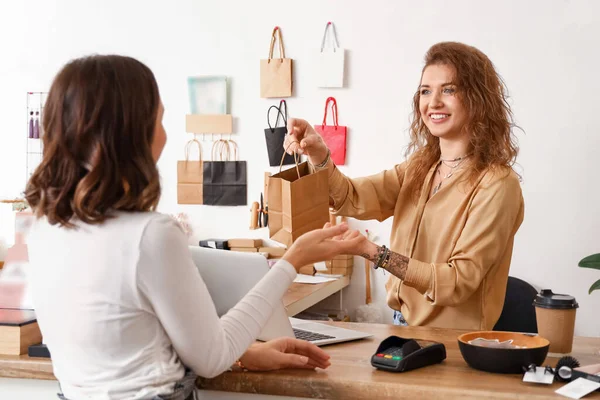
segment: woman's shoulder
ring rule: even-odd
[[[499,189],[520,194],[521,192],[521,177],[515,172],[513,168],[506,166],[490,166],[482,174],[482,178],[479,183],[480,188]]]
[[[163,241],[172,236],[178,236],[182,234],[182,230],[178,223],[172,218],[169,215],[151,211],[143,212],[135,212],[117,211],[111,213],[109,217],[101,223],[92,225],[79,222],[75,223],[75,230],[101,237],[98,235],[120,238],[121,241],[129,243],[133,245],[147,240],[156,241]]]
[[[118,225],[127,225],[134,226],[142,231],[148,232],[147,231],[168,232],[173,230],[178,231],[182,231],[178,223],[169,215],[158,212],[150,211],[146,212],[119,212],[115,214],[114,223]]]

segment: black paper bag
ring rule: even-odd
[[[269,127],[264,130],[269,161],[269,165],[274,166],[294,164],[294,156],[286,153],[284,158],[284,153],[285,149],[283,148],[285,137],[287,133],[287,105],[285,100],[281,100],[279,107],[273,105],[268,109],[267,116],[267,120]],[[269,115],[272,109],[277,111],[277,116],[275,126],[271,126]],[[278,127],[280,116],[282,117],[283,122],[283,126]]]
[[[247,170],[246,161],[212,161],[204,163],[203,197],[204,205],[221,205],[232,206],[247,205]]]

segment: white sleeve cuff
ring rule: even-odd
[[[282,259],[281,259],[277,261],[277,263],[271,268],[277,268],[281,269],[287,273],[292,281],[296,278],[297,274],[297,272],[293,265],[286,260]]]

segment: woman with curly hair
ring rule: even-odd
[[[377,245],[365,239],[353,252],[374,262],[376,268],[383,268],[392,273],[386,285],[388,305],[394,309],[394,323],[401,324],[477,330],[492,329],[500,316],[503,306],[515,235],[524,218],[524,205],[518,176],[512,168],[519,150],[513,135],[512,113],[508,104],[505,85],[487,56],[477,49],[461,43],[443,42],[432,46],[427,53],[418,90],[414,95],[411,140],[407,153],[407,161],[376,175],[360,178],[349,178],[342,174],[331,160],[330,152],[322,139],[305,120],[289,120],[288,136],[284,145],[289,151],[307,155],[314,170],[328,169],[330,182],[330,205],[337,214],[364,220],[394,218],[389,247]]]
[[[157,399],[181,400],[194,398],[195,376],[213,377],[225,371],[237,361],[249,370],[261,371],[285,368],[328,368],[330,356],[310,342],[289,338],[275,339],[265,343],[254,343],[301,266],[346,253],[360,242],[359,233],[347,231],[347,226],[329,227],[308,232],[296,240],[286,253],[239,303],[219,319],[210,294],[192,259],[185,235],[173,218],[155,211],[161,195],[161,187],[156,164],[168,139],[162,122],[164,109],[154,75],[148,67],[133,58],[113,55],[97,55],[73,60],[63,67],[54,80],[45,105],[42,161],[27,184],[26,198],[36,217],[28,238],[31,290],[41,331],[52,357],[54,372],[61,385],[60,399]],[[330,240],[341,234],[343,240]]]

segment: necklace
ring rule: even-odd
[[[456,159],[449,160],[439,159],[443,164],[450,168],[450,170],[447,174],[442,177],[441,172],[438,165],[437,173],[441,178],[440,182],[434,187],[433,191],[432,196],[436,194],[440,189],[444,181],[449,178],[453,176],[455,169],[459,167],[469,155],[464,156],[455,158]],[[454,162],[454,165],[450,165],[447,163],[451,163]]]
[[[468,157],[469,157],[469,154],[463,156],[454,158],[455,159],[446,159],[440,158],[440,160],[443,164],[452,169],[456,168],[458,166]],[[456,163],[452,165],[450,163]]]

